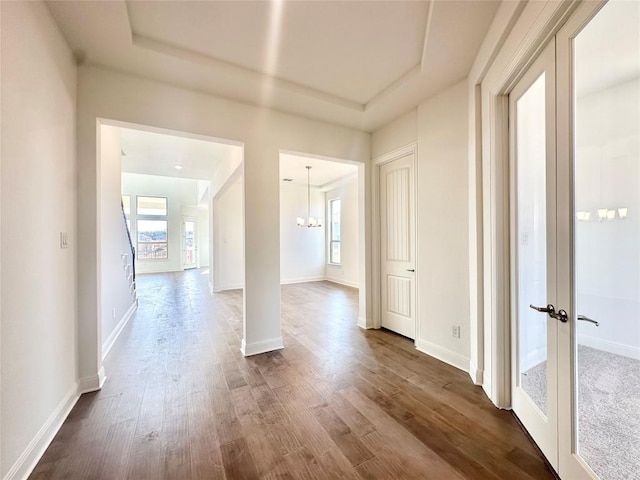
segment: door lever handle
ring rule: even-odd
[[[577,319],[580,321],[584,321],[592,323],[597,327],[599,326],[599,322],[583,315],[578,315]]]
[[[555,311],[555,307],[551,304],[549,304],[545,307],[538,307],[530,304],[530,308],[531,308],[539,312],[546,313],[553,318],[560,321],[560,322],[564,323],[568,322],[568,315],[566,311],[562,309],[557,312]]]
[[[539,312],[546,313],[555,313],[555,307],[551,304],[549,304],[545,307],[540,307],[530,304],[530,308],[531,308]]]
[[[415,272],[415,269],[408,269],[405,271],[410,272]]]

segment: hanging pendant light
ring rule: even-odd
[[[308,214],[306,219],[302,217],[297,217],[297,225],[301,227],[321,227],[321,222],[320,218],[311,217],[310,212],[310,172],[311,166],[306,166],[308,179],[307,183],[308,197]]]

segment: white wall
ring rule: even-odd
[[[366,164],[360,194],[368,197],[370,189],[369,160],[370,135],[347,128],[243,104],[91,66],[83,66],[79,69],[78,86],[78,119],[77,142],[80,178],[78,212],[80,246],[79,285],[79,299],[81,375],[95,375],[100,367],[95,345],[97,321],[96,258],[95,252],[96,232],[96,120],[109,119],[244,142],[245,273],[244,338],[244,353],[253,353],[281,345],[280,318],[280,283],[279,228],[273,228],[279,221],[279,154],[281,150],[300,152],[335,158],[348,158]],[[371,295],[361,284],[360,316],[366,323],[371,317]],[[370,221],[366,215],[361,226],[362,235],[370,235]],[[370,246],[362,254],[364,266],[369,267]],[[370,285],[370,272],[365,285]]]
[[[214,291],[243,288],[244,284],[244,259],[243,186],[241,182],[230,185],[216,200],[214,208],[219,216],[216,225],[218,229],[216,238],[219,243],[218,249],[219,276],[220,280]]]
[[[418,182],[417,199],[418,221],[417,273],[419,277],[418,304],[419,319],[416,343],[418,348],[423,341],[424,350],[439,355],[466,370],[469,364],[469,280],[468,257],[468,171],[468,110],[467,81],[464,80],[419,105],[418,110]],[[461,326],[461,338],[454,338],[451,333],[453,324]]]
[[[373,155],[378,156],[413,142],[417,142],[417,263],[418,330],[416,344],[418,349],[465,370],[469,370],[469,268],[468,201],[468,98],[467,81],[463,80],[420,104],[416,112],[412,111],[372,134]],[[461,339],[452,337],[452,325],[461,326]]]
[[[326,265],[326,278],[331,281],[353,287],[358,288],[359,282],[359,258],[360,240],[358,228],[359,219],[358,204],[358,179],[356,174],[346,179],[335,188],[325,192],[325,207],[328,213],[329,200],[341,199],[341,265]],[[327,233],[325,243],[328,255],[329,249],[328,227],[329,221],[327,217]]]
[[[123,267],[121,255],[127,255],[128,263],[131,263],[131,253],[122,211],[120,191],[121,185],[119,173],[121,169],[120,128],[102,125],[100,129],[100,177],[102,184],[100,201],[100,211],[99,226],[101,238],[100,249],[101,264],[99,294],[101,322],[101,344],[103,348],[103,356],[113,343],[115,337],[120,331],[114,332],[134,303],[134,299],[131,294],[128,277]]]
[[[1,352],[0,477],[5,478],[23,478],[43,451],[55,430],[77,398],[76,264],[78,239],[76,228],[76,160],[75,149],[76,69],[72,55],[45,5],[39,2],[0,2],[2,55],[1,60],[1,222]],[[60,249],[59,232],[68,232],[68,249]],[[48,420],[53,422],[42,437],[36,437]],[[31,441],[36,441],[31,451],[25,451]],[[23,463],[16,463],[24,452]]]
[[[153,196],[166,197],[168,204],[168,259],[164,260],[154,259],[146,260],[136,259],[136,274],[182,271],[182,210],[184,206],[197,206],[198,180],[127,173],[122,173],[122,195],[130,195],[132,208],[130,214],[132,238],[135,246],[137,237],[136,214],[134,205],[136,195],[141,196]]]
[[[324,280],[325,276],[325,205],[323,192],[316,188],[311,188],[311,216],[323,219],[322,227],[307,228],[297,226],[297,217],[307,217],[307,189],[305,185],[290,184],[282,183],[280,190],[280,276],[282,284]]]
[[[210,250],[209,243],[210,239],[209,232],[209,226],[210,220],[209,209],[200,207],[198,210],[198,245],[199,267],[208,267],[210,263]]]
[[[640,79],[636,79],[577,99],[576,110],[576,211],[591,212],[590,222],[576,222],[576,267],[577,313],[600,321],[599,328],[585,322],[578,322],[578,339],[580,343],[607,351],[640,359],[640,115]],[[628,218],[598,221],[597,208],[617,209],[621,207],[628,207]]]
[[[403,146],[413,143],[417,141],[417,135],[418,109],[414,108],[403,115],[372,133],[371,142],[372,157],[377,157]]]

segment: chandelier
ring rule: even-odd
[[[311,166],[306,166],[307,172],[307,178],[308,208],[308,212],[307,218],[297,217],[297,225],[301,227],[321,227],[321,218],[311,217],[310,212],[310,172]]]

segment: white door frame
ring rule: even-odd
[[[381,328],[381,294],[382,290],[381,275],[381,269],[380,190],[379,186],[380,172],[380,167],[384,164],[391,162],[407,155],[412,155],[413,160],[414,186],[417,204],[417,172],[417,144],[414,142],[377,157],[373,158],[372,181],[372,231],[377,233],[372,235],[372,260],[373,314],[373,328]],[[413,233],[416,259],[416,270],[414,279],[416,292],[418,292],[420,270],[417,261],[419,247],[417,242],[418,218],[416,205],[414,205],[413,212],[415,229]],[[416,298],[414,302],[415,309],[416,339],[418,338],[419,324],[419,303]]]
[[[483,248],[484,360],[483,388],[492,401],[500,408],[511,408],[510,314],[509,175],[508,96],[514,86],[549,41],[557,32],[577,6],[579,1],[564,2],[528,2],[490,67],[482,83],[482,148]]]
[[[199,231],[198,218],[190,215],[182,215],[181,230],[181,264],[182,270],[185,270],[185,230],[185,224],[188,220],[194,223],[194,252],[195,268],[199,268],[199,243],[198,239]]]
[[[497,406],[509,409],[511,405],[511,368],[509,342],[511,334],[509,326],[510,298],[508,234],[509,230],[508,119],[507,99],[511,90],[549,39],[567,25],[572,29],[588,22],[606,0],[555,2],[529,2],[488,72],[482,84],[482,165],[484,292],[485,373],[483,388]],[[572,203],[572,162],[561,162],[561,158],[568,158],[572,155],[570,137],[572,106],[568,99],[571,77],[569,61],[570,52],[565,45],[556,49],[558,88],[564,92],[557,95],[557,126],[558,184],[571,187],[560,191],[558,200],[563,206],[558,213],[558,243],[570,244],[573,239],[571,209],[566,207]],[[581,459],[572,453],[576,438],[572,426],[575,402],[570,384],[559,382],[558,391],[560,401],[558,415],[558,449],[560,472],[574,479],[594,475]],[[573,274],[571,269],[572,255],[560,259],[558,283],[565,284],[573,280],[564,276]],[[573,365],[564,358],[560,347],[558,372],[561,378],[569,378],[574,375]],[[570,323],[561,325],[559,347],[571,336]],[[559,297],[559,308],[565,308],[572,319],[573,300]],[[565,434],[571,430],[571,439]]]
[[[509,222],[510,292],[509,298],[510,308],[510,322],[511,360],[509,365],[511,373],[511,388],[510,392],[512,408],[555,470],[558,470],[557,418],[558,412],[557,397],[547,395],[547,411],[541,414],[537,405],[528,396],[528,392],[517,387],[519,376],[522,372],[520,348],[520,337],[518,332],[525,320],[519,317],[519,303],[511,296],[516,296],[519,290],[518,277],[519,239],[517,233],[519,214],[517,165],[518,167],[517,122],[515,112],[517,108],[517,102],[541,75],[545,74],[544,102],[545,154],[544,158],[545,166],[546,209],[545,214],[546,236],[546,293],[541,305],[554,304],[558,309],[556,277],[557,266],[556,257],[556,211],[557,207],[556,194],[556,111],[555,40],[553,37],[511,91],[509,97],[509,165],[507,174],[509,179]],[[547,323],[545,343],[547,350],[547,392],[556,392],[558,384],[557,365],[558,357],[557,353],[558,321],[545,313],[538,313]],[[527,304],[536,303],[533,299],[520,298],[520,302]]]

